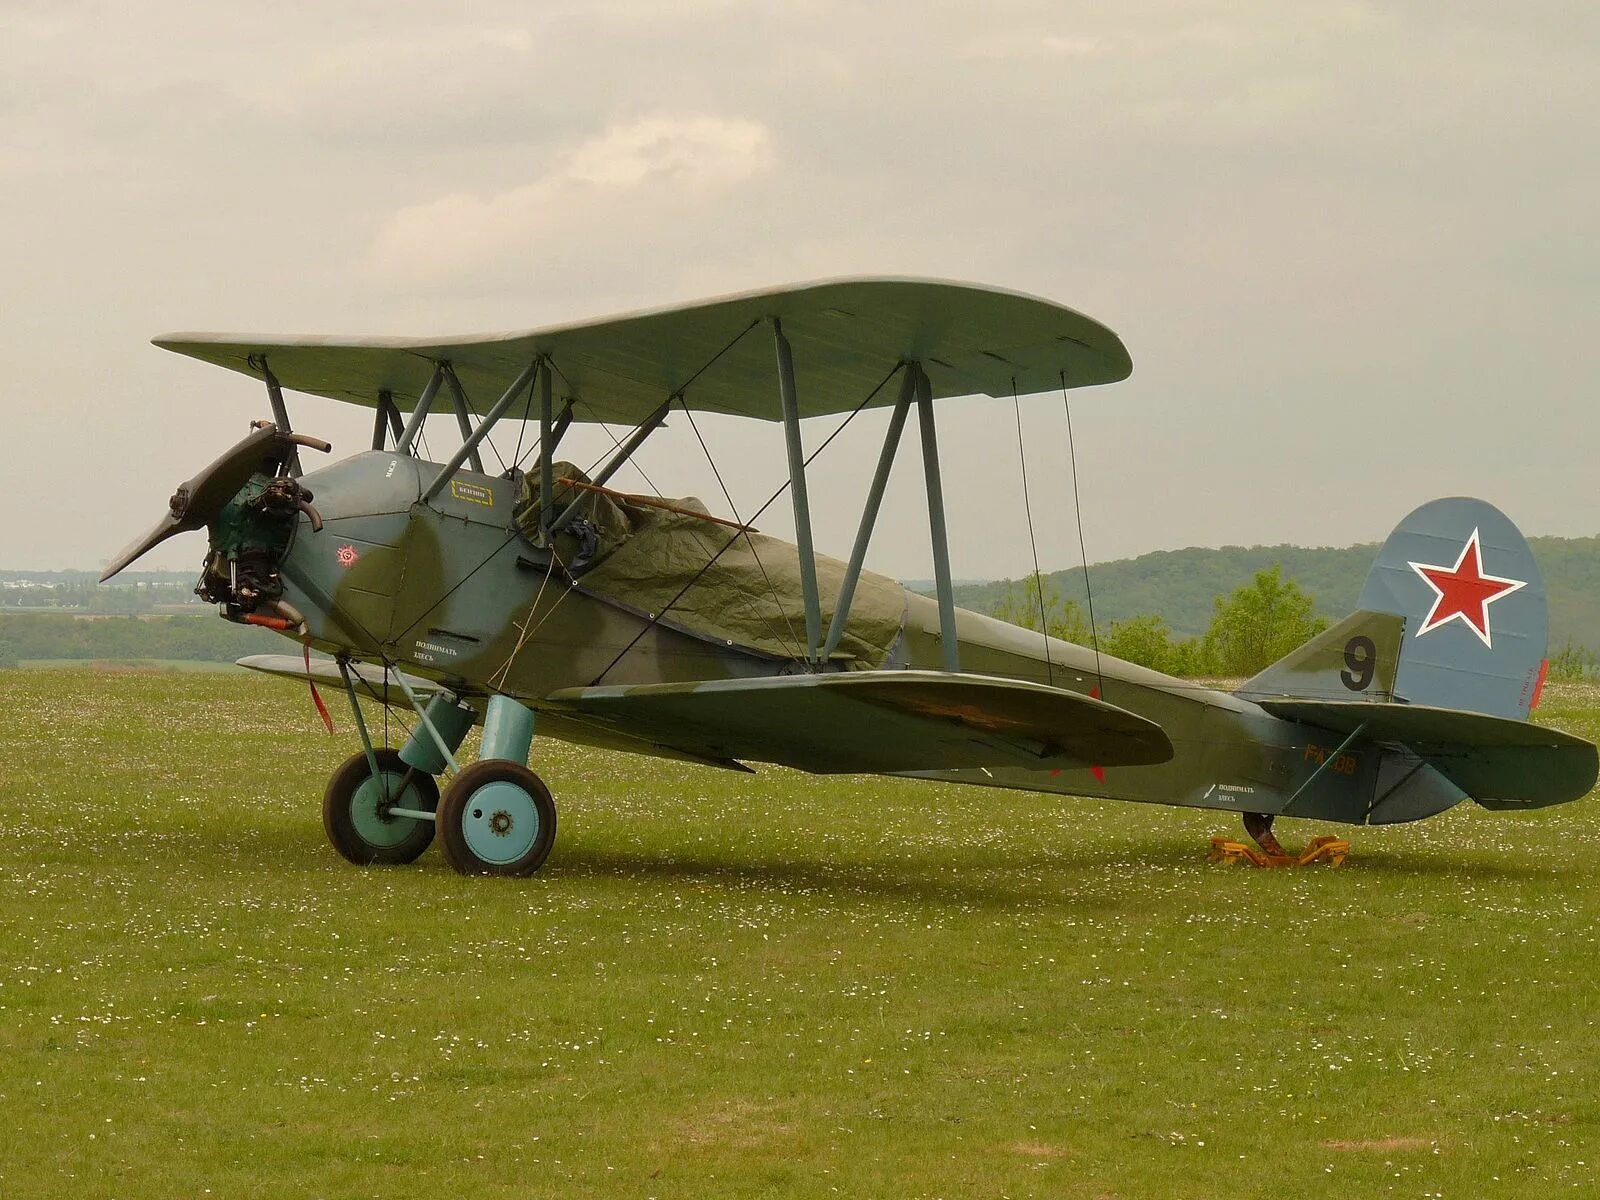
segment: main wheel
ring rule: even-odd
[[[537,872],[550,853],[556,834],[556,811],[553,799],[538,774],[510,760],[489,759],[465,767],[446,787],[438,811],[441,846],[447,862],[460,873],[525,877]]]
[[[431,811],[437,808],[440,793],[433,777],[408,767],[394,748],[376,749],[380,778],[374,779],[366,754],[360,751],[344,762],[331,776],[323,801],[323,824],[331,844],[347,861],[358,865],[410,863],[422,854],[432,842],[436,830],[434,821],[392,815],[389,810],[394,807]]]

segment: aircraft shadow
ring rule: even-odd
[[[1565,864],[1546,862],[1510,861],[1475,853],[1405,852],[1363,848],[1358,844],[1353,848],[1345,869],[1353,869],[1368,875],[1379,874],[1413,878],[1422,878],[1524,881],[1552,879],[1567,874],[1569,869]]]
[[[558,846],[544,872],[569,877],[593,876],[681,883],[736,890],[759,889],[790,895],[822,894],[835,898],[877,898],[929,905],[1004,910],[1029,909],[1111,909],[1119,906],[1114,892],[1085,896],[1071,886],[1087,865],[1082,859],[1042,855],[1023,861],[979,867],[968,878],[957,877],[949,866],[932,861],[921,863],[845,862],[808,859],[773,861],[730,860],[688,853],[646,853],[586,844]],[[1115,861],[1125,864],[1135,856],[1122,856]],[[1017,878],[1001,878],[1009,869]]]
[[[573,839],[557,846],[541,875],[579,879],[585,876],[694,885],[731,890],[760,890],[789,895],[821,894],[834,898],[875,898],[938,906],[1045,911],[1119,908],[1123,890],[1148,886],[1149,877],[1192,878],[1254,869],[1208,867],[1203,842],[1184,839],[1157,843],[1107,840],[1032,848],[1031,852],[959,865],[935,857],[850,860],[807,858],[779,860],[728,857],[666,848],[651,852]],[[1480,852],[1414,851],[1367,848],[1357,843],[1346,865],[1337,872],[1318,865],[1304,870],[1357,878],[1526,881],[1549,880],[1570,873],[1568,864],[1504,859]],[[215,831],[187,829],[165,839],[166,849],[179,841],[193,871],[209,863],[227,872],[246,864],[305,869],[305,853],[312,843],[336,861],[317,830],[278,826],[247,835],[216,836]],[[433,849],[415,867],[448,872]]]

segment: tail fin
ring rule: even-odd
[[[1244,684],[1235,694],[1250,700],[1277,698],[1386,702],[1392,701],[1405,630],[1404,619],[1389,613],[1358,611],[1316,636]]]
[[[1362,590],[1357,611],[1248,681],[1236,694],[1249,699],[1290,698],[1336,701],[1400,702],[1524,720],[1537,703],[1546,668],[1547,612],[1544,585],[1528,544],[1510,520],[1491,505],[1476,499],[1448,498],[1427,503],[1407,516],[1385,542]]]
[[[1482,500],[1456,497],[1430,501],[1408,515],[1387,539],[1359,597],[1360,609],[1395,614],[1406,621],[1393,694],[1396,700],[1524,720],[1538,701],[1547,668],[1548,614],[1544,583],[1529,546],[1515,525],[1500,511]]]
[[[1426,503],[1404,519],[1384,545],[1360,595],[1359,610],[1246,683],[1238,693],[1276,716],[1380,744],[1391,782],[1380,779],[1366,813],[1370,823],[1416,820],[1442,810],[1466,795],[1488,808],[1533,808],[1577,799],[1593,788],[1600,766],[1594,744],[1559,731],[1525,723],[1544,683],[1548,612],[1543,582],[1527,543],[1507,517],[1480,499],[1450,498]]]

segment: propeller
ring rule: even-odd
[[[100,583],[109,580],[151,549],[176,534],[201,528],[214,521],[257,472],[271,474],[284,462],[294,446],[305,446],[327,452],[331,444],[302,434],[281,433],[275,425],[265,422],[174,492],[169,501],[169,512],[151,529],[120,552],[100,577]]]

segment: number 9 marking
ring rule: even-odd
[[[1359,635],[1350,639],[1343,650],[1346,669],[1340,672],[1340,679],[1347,689],[1356,692],[1365,691],[1371,684],[1375,674],[1377,663],[1376,647],[1372,639],[1364,635]]]

